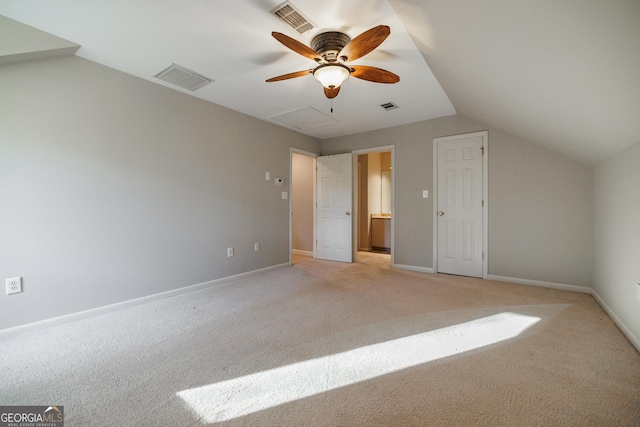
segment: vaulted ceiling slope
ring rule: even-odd
[[[316,26],[302,35],[281,23],[269,12],[284,0],[235,0],[231,2],[128,0],[97,2],[22,0],[0,0],[0,14],[64,39],[44,43],[45,51],[34,51],[41,56],[78,51],[77,55],[122,71],[247,114],[322,139],[456,114],[460,114],[528,140],[548,147],[586,163],[596,163],[640,141],[640,0],[324,0],[291,0]],[[390,25],[392,34],[375,51],[362,58],[358,63],[387,69],[401,76],[400,82],[393,85],[377,84],[349,78],[331,107],[320,86],[311,76],[267,84],[264,79],[289,72],[313,68],[313,62],[287,49],[270,35],[272,31],[282,32],[307,45],[315,34],[328,30],[340,30],[353,37],[376,25]],[[172,86],[153,76],[174,62],[215,80],[194,92]],[[5,63],[30,54],[23,41],[3,37]],[[379,105],[392,102],[401,107],[387,112]]]
[[[389,0],[392,6],[409,32],[458,113],[516,135],[524,139],[551,147],[583,162],[596,163],[640,141],[640,0],[455,0]]]

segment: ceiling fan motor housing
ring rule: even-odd
[[[311,41],[311,48],[327,62],[336,62],[338,59],[338,55],[343,48],[351,41],[350,37],[343,33],[334,31],[317,34]]]

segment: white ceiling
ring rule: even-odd
[[[175,89],[282,126],[280,115],[290,112],[301,117],[300,124],[317,113],[324,125],[298,131],[322,139],[445,116],[458,113],[592,164],[640,141],[640,0],[322,0],[291,0],[318,27],[301,36],[268,13],[284,0],[231,0],[226,2],[198,0],[116,0],[108,2],[93,0],[0,0],[0,14],[82,45],[77,55],[165,86],[176,88],[152,77],[173,62],[216,80],[195,92]],[[353,63],[381,67],[400,75],[401,81],[394,85],[375,84],[350,77],[333,103],[334,113],[319,84],[310,76],[267,84],[265,79],[290,72],[312,68],[314,63],[284,47],[269,35],[273,31],[282,32],[308,45],[313,35],[326,30],[341,30],[353,37],[378,24],[390,25],[392,34],[378,49]],[[387,112],[378,105],[393,101],[399,108]]]
[[[321,139],[455,114],[455,110],[387,0],[322,0],[292,0],[293,4],[318,27],[301,35],[269,13],[284,0],[242,0],[216,1],[194,0],[166,1],[146,0],[88,1],[67,0],[49,1],[32,0],[8,1],[1,0],[0,14],[81,45],[77,55],[142,78],[175,88],[153,77],[173,62],[216,81],[193,92],[177,89],[206,100],[281,125],[281,121],[270,118],[283,113],[310,107],[333,118],[330,124],[295,130]],[[400,75],[401,81],[394,85],[378,84],[352,78],[345,82],[338,97],[334,99],[331,114],[331,101],[326,98],[321,85],[311,76],[271,83],[264,82],[268,78],[291,72],[313,68],[316,63],[288,49],[271,36],[272,31],[281,32],[307,45],[316,33],[328,30],[340,30],[353,37],[379,24],[390,25],[391,34],[378,49],[353,63],[383,68]],[[384,111],[379,105],[391,101],[401,108],[391,111]]]

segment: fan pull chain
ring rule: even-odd
[[[331,104],[331,108],[330,110],[332,114],[333,112],[333,99],[330,100]]]

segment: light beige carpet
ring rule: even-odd
[[[427,274],[389,269],[389,256],[363,253],[359,263],[345,264],[294,257],[294,266],[215,287],[15,337],[0,339],[0,405],[64,405],[67,426],[184,426],[221,423],[225,425],[350,426],[640,426],[640,355],[589,295],[446,275]]]

